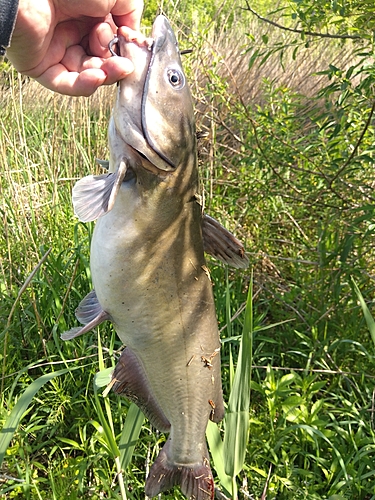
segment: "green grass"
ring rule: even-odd
[[[281,69],[277,52],[262,63],[251,49],[260,44],[265,30],[245,15],[247,38],[238,22],[239,10],[230,14],[224,9],[213,25],[202,24],[198,34],[183,27],[181,46],[194,46],[194,53],[185,60],[196,104],[198,128],[210,134],[199,142],[202,185],[207,210],[245,241],[253,271],[230,271],[209,260],[222,339],[223,388],[229,415],[219,427],[210,425],[209,440],[218,487],[229,496],[238,490],[238,498],[290,500],[301,499],[375,499],[374,370],[373,278],[375,274],[373,181],[374,134],[369,80],[350,77],[350,50],[327,42],[318,49],[296,51],[296,63],[286,49]],[[2,165],[0,208],[0,362],[1,366],[0,445],[0,497],[21,499],[144,498],[145,475],[166,437],[155,432],[130,403],[110,393],[105,398],[101,391],[121,345],[109,324],[70,342],[62,342],[59,334],[75,324],[74,309],[90,288],[89,247],[93,226],[78,223],[72,212],[71,189],[77,179],[95,170],[95,157],[108,158],[106,134],[113,89],[102,89],[89,99],[73,99],[52,94],[4,68],[1,96],[0,146]],[[342,64],[342,72],[303,77],[325,68],[327,60]],[[279,40],[277,32],[268,32],[264,52]],[[166,499],[183,498],[178,489],[161,496]],[[220,18],[227,28],[218,32]]]

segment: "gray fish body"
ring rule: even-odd
[[[220,373],[220,344],[211,283],[204,259],[204,251],[235,268],[246,268],[249,263],[242,243],[216,220],[204,214],[198,202],[198,181],[195,126],[192,99],[182,68],[175,35],[165,17],[158,16],[153,26],[153,45],[150,51],[150,40],[127,28],[121,28],[118,42],[121,55],[134,60],[135,72],[120,82],[109,128],[110,162],[100,162],[109,172],[98,176],[90,175],[79,180],[73,188],[73,206],[76,214],[82,222],[97,220],[91,247],[91,270],[94,289],[80,302],[75,315],[83,326],[72,328],[60,336],[65,340],[70,340],[89,331],[104,321],[111,320],[126,347],[120,357],[113,373],[113,391],[127,397],[138,405],[156,428],[169,434],[167,441],[151,468],[145,487],[146,495],[151,497],[178,484],[186,496],[196,500],[213,500],[214,482],[209,464],[205,433],[208,420],[220,421],[224,414]]]
[[[129,365],[117,368],[114,376],[136,402],[139,397],[146,414],[162,430],[170,430],[168,441],[151,469],[146,485],[146,494],[153,496],[175,484],[180,484],[184,493],[199,500],[213,498],[213,481],[207,455],[205,432],[210,415],[216,421],[223,417],[223,407],[220,372],[220,344],[211,283],[205,264],[202,236],[202,211],[196,200],[198,181],[195,132],[192,100],[186,82],[176,89],[169,83],[175,84],[174,71],[182,72],[178,50],[172,30],[164,17],[159,16],[154,24],[153,35],[157,47],[152,51],[120,40],[121,56],[128,50],[134,50],[135,65],[141,67],[131,80],[121,81],[109,131],[110,155],[110,172],[114,172],[124,157],[130,166],[119,188],[112,210],[98,219],[93,236],[91,250],[91,272],[98,302],[113,323],[128,352]],[[138,373],[137,380],[132,380],[130,371]]]
[[[132,188],[121,188],[114,207],[110,213],[98,220],[92,243],[91,254],[91,272],[99,303],[110,316],[123,343],[135,353],[144,368],[150,388],[171,426],[171,450],[170,459],[180,464],[201,463],[205,445],[205,430],[212,408],[209,401],[213,401],[219,410],[221,403],[219,340],[211,283],[203,268],[205,264],[202,242],[199,230],[200,209],[195,202],[187,201],[174,209],[172,217],[167,214],[161,220],[155,221],[155,205],[159,200],[152,199],[141,200],[133,190],[138,191],[135,182]],[[164,196],[172,195],[168,180],[163,187]],[[214,354],[209,367],[202,358],[209,359]],[[164,204],[166,199],[161,199],[159,203]]]

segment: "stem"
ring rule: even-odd
[[[236,477],[234,476],[232,476],[232,500],[238,500],[237,485],[236,481]]]
[[[273,21],[262,16],[252,9],[249,4],[248,0],[246,0],[247,7],[242,9],[249,11],[259,19],[271,25],[283,30],[299,34],[303,34],[309,36],[324,38],[341,39],[349,39],[358,40],[362,37],[360,35],[340,34],[336,34],[316,32],[312,32],[307,30],[292,28],[287,27]]]
[[[46,260],[51,252],[52,248],[49,248],[34,268],[21,287],[19,291],[16,299],[12,306],[11,310],[8,317],[6,327],[4,341],[3,354],[2,375],[1,382],[0,395],[3,391],[4,387],[5,372],[5,368],[7,360],[7,350],[8,344],[9,330],[11,323],[12,317],[17,305],[20,300],[23,293],[29,285],[35,275],[41,266]]]
[[[120,488],[121,496],[122,500],[127,500],[127,498],[124,481],[123,472],[121,468],[120,459],[118,455],[115,459],[116,466],[117,472],[117,478]]]

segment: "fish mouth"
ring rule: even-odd
[[[151,50],[152,52],[147,71],[142,94],[141,111],[141,125],[144,138],[149,147],[167,164],[169,168],[163,169],[156,167],[160,171],[168,171],[175,170],[179,163],[168,154],[161,149],[160,140],[156,140],[147,124],[148,113],[147,109],[149,90],[151,86],[150,82],[152,75],[155,61],[163,51],[167,51],[170,58],[173,53],[173,58],[180,63],[178,45],[174,33],[168,20],[162,15],[158,15],[155,20],[152,27],[152,37],[154,41]]]
[[[134,152],[138,154],[143,168],[148,171],[160,177],[164,177],[170,174],[171,173],[171,169],[163,169],[157,166],[149,160],[147,156],[141,151],[137,149],[133,148],[132,148]],[[131,176],[130,180],[133,178]]]
[[[182,67],[177,41],[171,26],[164,16],[160,15],[154,21],[152,31],[152,45],[144,43],[149,40],[141,36],[139,40],[132,30],[120,32],[117,41],[120,55],[134,61],[135,72],[120,82],[117,100],[112,114],[113,120],[108,133],[112,148],[115,152],[124,143],[137,153],[143,168],[159,175],[166,175],[174,172],[183,163],[187,151],[194,149],[195,127],[192,98]],[[122,139],[121,144],[117,139],[118,135]]]
[[[155,20],[152,26],[152,30],[151,37],[154,41],[151,48],[154,55],[163,50],[165,44],[170,43],[170,51],[173,46],[177,54],[180,54],[177,41],[173,30],[167,18],[163,15],[158,15]],[[150,61],[150,67],[152,64]]]

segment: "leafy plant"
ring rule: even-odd
[[[225,417],[224,426],[225,430],[223,442],[217,426],[210,422],[208,427],[207,434],[210,449],[221,484],[233,499],[237,499],[237,489],[236,476],[242,471],[245,461],[246,450],[248,442],[249,426],[250,389],[252,358],[253,314],[252,305],[253,293],[252,287],[250,284],[245,312],[245,319],[238,357],[238,362],[234,376]],[[228,294],[228,283],[227,285],[227,296]]]

